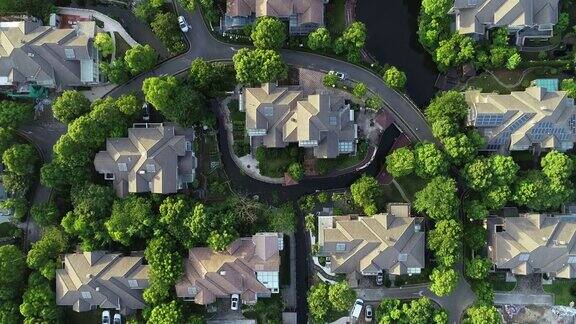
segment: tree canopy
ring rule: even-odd
[[[351,289],[346,281],[341,281],[330,285],[328,291],[328,298],[334,310],[339,311],[346,311],[350,309],[356,298],[356,292],[352,289]]]
[[[106,228],[111,238],[116,241],[126,246],[130,246],[136,238],[144,239],[150,236],[156,223],[156,217],[152,210],[152,205],[150,200],[135,195],[131,195],[124,199],[118,199],[114,201],[111,216],[105,223]]]
[[[46,202],[42,203],[33,205],[31,209],[30,208],[30,213],[35,222],[39,225],[43,227],[51,226],[55,226],[59,224],[60,218],[60,214],[54,202]]]
[[[430,276],[431,283],[430,290],[438,296],[443,297],[451,294],[455,289],[458,283],[459,277],[457,272],[453,269],[438,268],[434,268]]]
[[[414,172],[415,159],[413,151],[407,147],[403,147],[395,150],[390,154],[386,158],[386,168],[387,172],[395,178],[405,176],[410,174]]]
[[[23,296],[23,301],[19,308],[20,308],[20,312],[24,317],[24,323],[58,323],[60,318],[60,311],[56,303],[56,297],[54,292],[51,287],[50,282],[43,278],[37,273],[32,273],[29,278],[28,283],[28,287]]]
[[[462,236],[462,226],[457,219],[450,219],[448,220],[441,220],[436,223],[434,230],[429,231],[428,238],[428,246],[434,253],[438,262],[446,267],[452,267],[460,257],[460,252]]]
[[[466,275],[470,278],[478,280],[485,280],[488,275],[488,273],[491,268],[492,264],[491,260],[484,258],[476,257],[471,260],[466,262]]]
[[[467,309],[466,313],[468,317],[467,318],[470,324],[498,324],[502,322],[500,313],[498,311],[493,305],[487,306],[481,305],[479,306],[473,306]]]
[[[358,206],[362,207],[366,215],[372,215],[377,213],[378,209],[377,203],[377,199],[381,196],[382,192],[380,187],[376,179],[368,175],[364,175],[352,184],[350,188],[353,200]]]
[[[52,110],[55,118],[64,123],[69,124],[76,119],[81,116],[87,114],[90,110],[91,103],[83,94],[78,91],[74,90],[66,90],[55,100],[52,106]]]
[[[184,317],[182,309],[180,305],[176,301],[172,301],[169,303],[161,304],[153,307],[149,317],[147,323],[154,324],[165,324],[180,323],[184,323]]]
[[[327,28],[323,27],[320,27],[308,35],[307,45],[311,50],[325,52],[330,49],[332,41],[331,36]]]
[[[104,32],[100,32],[95,36],[94,41],[94,45],[102,55],[103,57],[107,57],[111,55],[114,51],[114,44],[110,35],[110,34]]]
[[[437,220],[450,219],[455,217],[459,207],[460,202],[457,193],[456,182],[451,178],[444,176],[439,176],[434,178],[420,191],[416,193],[414,205],[415,209],[419,212],[426,212],[432,219]]]
[[[23,124],[33,119],[34,114],[34,110],[32,105],[27,103],[21,103],[9,100],[2,100],[0,103],[0,127],[7,128],[12,128],[16,129]]]
[[[244,48],[238,51],[233,57],[233,61],[236,72],[236,78],[239,83],[244,84],[256,84],[280,80],[287,76],[287,68],[278,52],[267,49],[259,49],[251,50]]]
[[[15,174],[19,176],[28,176],[35,172],[35,167],[39,159],[38,154],[34,146],[30,144],[19,144],[11,147],[4,152],[2,156],[2,162],[8,171]]]
[[[405,88],[406,83],[407,79],[405,73],[394,66],[392,66],[386,70],[383,77],[384,79],[385,84],[390,87],[397,90],[401,90]]]
[[[334,46],[334,50],[336,54],[341,54],[346,56],[347,60],[354,62],[358,62],[360,59],[360,50],[364,47],[366,40],[367,34],[367,30],[365,25],[362,22],[356,21],[349,25],[340,37],[335,40]]]
[[[44,230],[41,239],[34,243],[28,253],[26,261],[29,267],[32,269],[38,270],[43,276],[49,279],[53,279],[55,276],[55,272],[58,265],[57,259],[59,255],[65,252],[67,245],[67,241],[62,232],[57,227],[54,227]]]
[[[266,49],[278,49],[282,47],[286,39],[285,25],[277,18],[269,16],[265,16],[257,19],[256,23],[252,30],[251,37],[253,43],[257,48]]]
[[[330,310],[331,307],[328,295],[329,293],[328,285],[324,283],[319,283],[314,285],[309,289],[307,298],[309,311],[311,316],[318,321],[322,321],[326,316]]]
[[[18,290],[24,278],[26,267],[26,258],[19,248],[13,245],[4,245],[0,247],[0,272],[2,275],[0,278],[0,300],[3,302],[8,299],[12,299],[18,296]]]
[[[446,174],[449,167],[445,154],[432,143],[426,142],[419,142],[414,149],[414,159],[415,165],[414,170],[417,175],[422,178],[427,179]]]
[[[138,45],[127,50],[125,54],[124,59],[129,70],[133,75],[135,75],[152,69],[156,64],[158,56],[155,50],[148,44],[144,45]]]

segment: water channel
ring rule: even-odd
[[[388,63],[397,67],[407,74],[407,85],[406,90],[409,96],[421,107],[426,105],[437,91],[434,86],[438,73],[431,57],[419,43],[417,33],[418,25],[417,21],[421,0],[358,0],[356,7],[356,18],[366,24],[368,32],[367,51],[382,64]]]

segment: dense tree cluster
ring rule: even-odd
[[[318,283],[312,286],[308,292],[307,300],[311,317],[317,321],[322,321],[326,320],[331,312],[340,312],[349,310],[356,298],[356,292],[350,288],[347,282],[343,281],[329,285],[325,283]]]
[[[95,36],[94,41],[94,45],[98,50],[103,57],[107,57],[111,55],[114,51],[114,43],[109,33],[101,32]]]
[[[382,191],[378,182],[374,177],[364,175],[357,180],[351,185],[350,190],[354,201],[357,205],[361,207],[366,215],[375,215],[378,211],[378,201],[382,194]]]
[[[356,21],[346,28],[346,29],[340,37],[335,40],[334,45],[334,52],[339,55],[344,55],[346,59],[352,62],[360,62],[360,52],[364,46],[366,41],[367,35],[367,31],[366,27],[362,22]]]
[[[67,247],[67,240],[63,233],[56,227],[52,227],[44,230],[41,239],[34,243],[28,253],[26,261],[29,268],[36,270],[45,277],[52,280],[55,276],[55,272],[59,263],[56,259],[63,253],[64,253]]]
[[[271,49],[275,50],[280,49],[286,40],[285,24],[277,18],[266,16],[258,18],[252,30],[251,36],[254,46],[263,49]]]
[[[386,159],[386,167],[388,172],[394,177],[400,177],[409,175],[415,172],[416,175],[424,179],[430,179],[434,177],[446,174],[448,170],[448,162],[445,154],[432,143],[426,142],[419,142],[412,150],[407,147],[400,148],[392,152]]]
[[[245,48],[238,51],[233,57],[233,61],[236,72],[236,78],[239,83],[249,85],[254,85],[267,82],[276,81],[285,78],[287,75],[287,68],[278,52],[268,49],[260,49],[250,50]]]
[[[58,323],[61,318],[61,312],[56,302],[56,297],[49,281],[38,273],[34,272],[28,277],[28,286],[23,296],[23,301],[19,308],[20,312],[24,318],[24,323]]]
[[[308,35],[307,45],[311,49],[315,51],[326,52],[331,48],[332,44],[332,39],[330,33],[326,27],[320,27]]]
[[[426,324],[430,323],[441,324],[446,324],[448,319],[448,313],[443,309],[436,309],[432,300],[426,297],[422,297],[408,302],[403,302],[397,299],[386,299],[382,300],[377,309],[378,322],[382,324],[397,323],[403,323]]]
[[[83,116],[89,112],[91,108],[91,103],[83,94],[78,91],[74,90],[66,90],[55,100],[52,106],[52,110],[55,118],[64,123],[69,124],[79,117]]]

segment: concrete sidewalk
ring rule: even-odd
[[[510,293],[504,293],[498,292],[494,294],[494,304],[499,305],[536,305],[549,306],[554,305],[554,296],[551,294],[532,294]]]

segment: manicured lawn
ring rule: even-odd
[[[341,155],[336,158],[332,159],[316,159],[316,167],[319,174],[324,175],[330,174],[332,172],[345,169],[355,165],[362,161],[366,156],[368,148],[368,144],[364,141],[363,141],[358,144],[357,149],[357,153],[354,155],[347,154],[345,155]]]
[[[18,229],[14,224],[7,222],[5,222],[0,224],[0,238],[8,237],[12,237],[17,229]]]
[[[117,58],[122,57],[124,56],[127,50],[131,48],[131,47],[124,39],[119,33],[115,32],[114,33],[116,45],[116,56]]]
[[[502,94],[508,94],[511,92],[507,88],[502,86],[490,75],[486,73],[482,74],[469,80],[468,87],[478,89],[483,91],[481,92],[494,92]]]
[[[280,149],[270,149],[263,147],[259,147],[256,153],[256,157],[259,163],[259,167],[261,175],[272,177],[283,177],[290,164],[300,161],[300,154],[298,147],[292,146]]]
[[[396,180],[404,190],[406,194],[411,201],[414,201],[415,197],[415,194],[419,191],[424,188],[427,183],[427,181],[415,175],[411,175],[403,177],[396,178]]]
[[[506,282],[505,279],[505,274],[501,272],[496,272],[498,273],[490,273],[488,277],[488,280],[492,286],[495,291],[510,291],[515,288],[516,283],[514,282]]]
[[[284,308],[281,294],[272,294],[272,297],[268,298],[263,298],[259,299],[255,305],[251,306],[243,306],[242,309],[243,315],[247,318],[252,319],[256,319],[258,323],[280,323],[282,320],[282,312]]]
[[[395,184],[388,184],[390,185],[381,186],[383,193],[383,197],[381,198],[385,201],[384,202],[378,205],[386,205],[386,203],[395,202],[404,202],[404,200],[401,195],[400,193],[394,185]]]
[[[341,35],[345,28],[345,0],[331,0],[326,7],[326,17],[327,27],[330,32],[333,36],[337,36]]]
[[[555,298],[555,305],[561,305],[568,306],[571,301],[576,301],[576,297],[571,294],[571,288],[576,282],[572,280],[561,279],[557,279],[550,285],[543,284],[543,288],[545,292],[554,294]]]

